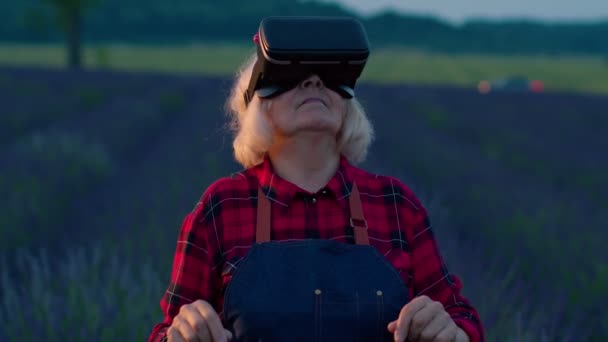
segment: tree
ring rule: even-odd
[[[97,4],[98,0],[45,0],[55,9],[56,20],[60,28],[66,36],[67,67],[74,69],[80,69],[82,66],[82,42],[83,16],[84,12],[89,8]]]

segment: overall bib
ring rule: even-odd
[[[241,261],[226,289],[222,316],[225,327],[233,333],[234,341],[390,341],[394,338],[387,330],[388,323],[398,318],[400,310],[408,301],[408,292],[396,269],[369,242],[367,228],[357,187],[354,183],[349,199],[351,217],[350,222],[354,230],[355,245],[329,240],[316,239],[284,242],[270,241],[270,203],[260,188],[258,194],[256,242]]]

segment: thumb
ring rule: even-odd
[[[387,328],[390,333],[394,333],[396,329],[397,325],[397,321],[396,320],[391,322],[387,325]]]
[[[232,340],[233,336],[231,332],[229,330],[225,329],[225,333],[228,341]]]

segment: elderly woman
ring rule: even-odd
[[[216,181],[208,187],[191,213],[186,216],[178,238],[170,284],[160,303],[166,319],[154,327],[149,341],[323,341],[484,341],[484,334],[478,313],[460,293],[461,281],[448,272],[437,247],[425,208],[405,184],[395,178],[370,173],[354,166],[363,161],[373,137],[373,129],[360,103],[334,83],[313,73],[274,88],[271,95],[258,90],[245,97],[263,55],[259,51],[249,59],[239,73],[227,104],[233,116],[234,152],[244,171]]]

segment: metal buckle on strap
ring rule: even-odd
[[[351,227],[356,228],[356,227],[368,229],[367,221],[364,219],[355,219],[363,223],[363,225],[356,225],[354,221],[355,220],[352,216],[350,219],[350,221]]]

